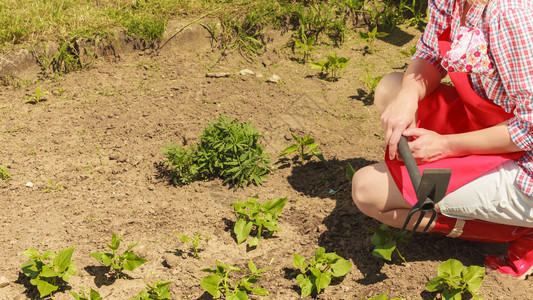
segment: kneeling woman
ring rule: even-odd
[[[429,22],[417,45],[417,51],[405,73],[392,73],[383,78],[376,89],[375,104],[380,112],[387,149],[385,162],[362,168],[354,175],[352,193],[354,202],[363,213],[393,227],[402,227],[408,212],[416,200],[410,179],[398,155],[397,146],[401,136],[409,138],[409,147],[420,168],[452,168],[452,173],[446,197],[437,205],[438,217],[429,227],[431,232],[469,240],[492,242],[510,242],[506,256],[486,256],[485,265],[502,273],[524,278],[533,272],[533,13],[533,0],[429,0]],[[450,76],[454,87],[440,83],[446,73]],[[407,229],[412,228],[418,217],[415,213]],[[429,221],[429,215],[419,227],[421,231]]]

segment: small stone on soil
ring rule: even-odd
[[[266,82],[273,83],[278,83],[281,79],[278,75],[274,75],[266,80],[268,81]]]
[[[4,276],[3,276],[1,277],[0,278],[0,287],[5,287],[9,285],[10,281]]]
[[[242,75],[252,75],[256,74],[252,71],[248,69],[244,69],[240,71],[239,74]]]

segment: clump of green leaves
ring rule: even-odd
[[[383,75],[377,76],[375,76],[375,77],[370,74],[368,70],[365,70],[365,73],[363,73],[363,78],[365,82],[367,89],[373,94],[379,82],[383,77]]]
[[[360,39],[368,44],[370,53],[374,53],[375,49],[374,48],[374,42],[376,38],[388,36],[388,33],[384,32],[378,32],[377,30],[377,26],[376,26],[369,32],[363,32],[359,31],[359,35]]]
[[[26,103],[36,104],[40,102],[45,100],[43,97],[50,93],[48,92],[43,92],[40,86],[38,86],[37,88],[36,86],[35,94],[29,97]]]
[[[375,247],[371,253],[376,257],[391,261],[393,251],[397,251],[396,252],[405,263],[405,258],[401,254],[397,246],[400,243],[407,243],[412,233],[408,231],[398,231],[391,227],[383,223],[379,228],[367,228],[375,234],[371,237],[371,241]]]
[[[170,281],[156,281],[153,285],[149,284],[145,284],[147,285],[147,289],[140,292],[138,297],[133,298],[130,300],[171,300],[170,289],[169,291]]]
[[[2,180],[7,183],[8,182],[10,181],[12,176],[11,175],[6,169],[0,166],[0,180]]]
[[[143,264],[148,261],[146,259],[138,256],[135,253],[131,252],[132,248],[138,245],[138,242],[130,245],[128,247],[122,254],[118,255],[116,252],[120,246],[121,236],[117,237],[113,232],[112,235],[111,244],[106,245],[111,249],[112,253],[106,252],[92,252],[90,256],[103,263],[107,267],[112,267],[114,271],[115,277],[119,278],[124,270],[131,271],[137,268]]]
[[[74,262],[71,259],[75,248],[71,247],[60,251],[57,254],[52,251],[45,251],[41,256],[36,249],[30,248],[22,253],[32,261],[21,264],[22,272],[31,279],[30,283],[38,288],[40,297],[44,297],[58,290],[59,287],[69,281],[71,276],[77,273],[77,269]]]
[[[248,238],[253,228],[255,228],[257,235],[248,242],[248,246],[252,247],[257,246],[263,234],[272,235],[274,232],[282,230],[278,227],[278,218],[281,214],[288,198],[279,198],[268,201],[262,204],[257,201],[258,195],[248,198],[247,202],[240,201],[240,200],[232,204],[235,212],[238,218],[234,226],[234,231],[238,244],[240,244]]]
[[[175,184],[186,184],[199,179],[211,176],[217,176],[232,184],[237,188],[246,186],[252,183],[260,186],[267,173],[271,171],[270,158],[259,141],[262,136],[250,123],[241,123],[237,119],[231,120],[223,115],[218,120],[210,122],[205,128],[203,133],[200,137],[200,143],[191,147],[183,147],[176,144],[167,146],[163,151],[167,158],[166,165],[169,166],[172,179]]]
[[[335,253],[327,253],[323,247],[319,247],[315,252],[314,257],[309,260],[307,264],[305,257],[295,253],[293,255],[293,266],[300,269],[301,273],[295,278],[301,289],[300,297],[305,297],[311,294],[315,289],[317,293],[319,293],[328,286],[330,285],[332,277],[341,277],[346,275],[350,271],[352,264]]]
[[[200,244],[200,237],[202,237],[209,241],[210,237],[202,234],[196,231],[194,236],[188,236],[184,234],[180,234],[176,233],[175,234],[179,236],[180,241],[191,244],[191,246],[193,250],[193,254],[192,254],[194,258],[198,259],[200,258],[198,254],[198,248]]]
[[[102,298],[99,293],[95,290],[91,288],[88,296],[87,296],[82,287],[82,289],[78,295],[76,292],[72,291],[69,290],[70,294],[77,300],[102,300]]]
[[[301,52],[302,56],[302,62],[305,64],[308,60],[310,55],[315,49],[314,45],[317,37],[313,36],[308,37],[305,32],[305,27],[301,25],[300,23],[301,27],[300,37],[296,38],[293,39],[295,44],[293,45]]]
[[[166,164],[171,168],[169,169],[173,184],[178,185],[185,185],[195,181],[203,176],[207,172],[201,170],[200,166],[197,164],[198,156],[198,145],[186,146],[182,146],[178,144],[169,144],[163,151],[167,159]]]
[[[469,292],[474,299],[483,299],[483,296],[476,294],[477,291],[480,287],[484,278],[484,268],[477,266],[471,266],[464,268],[463,264],[459,261],[454,259],[450,259],[445,262],[440,264],[438,268],[438,276],[430,280],[426,285],[426,291],[433,292],[442,291],[442,299],[453,299],[460,300],[465,292]]]
[[[331,81],[337,81],[339,77],[339,72],[343,70],[346,66],[350,59],[345,57],[337,57],[337,53],[329,54],[325,61],[312,62],[310,65],[312,67],[319,70],[325,79]]]
[[[262,273],[268,270],[268,268],[257,269],[257,268],[251,259],[248,264],[248,270],[244,269],[244,270],[237,267],[219,262],[216,262],[216,269],[203,269],[202,272],[214,273],[201,279],[200,286],[216,299],[224,295],[225,299],[241,300],[248,299],[248,293],[253,293],[257,295],[264,296],[269,295],[269,292],[265,289],[259,286],[254,286],[262,275]],[[233,281],[229,274],[235,272],[247,273],[239,279]]]
[[[314,138],[311,138],[309,133],[306,137],[299,137],[291,133],[293,139],[295,143],[289,146],[282,151],[278,156],[279,157],[296,152],[297,152],[301,160],[302,164],[311,159],[313,155],[320,159],[324,164],[325,160],[322,154],[318,149],[319,144],[315,142]]]

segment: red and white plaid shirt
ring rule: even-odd
[[[477,27],[481,29],[488,44],[489,56],[497,70],[490,76],[474,74],[469,74],[473,89],[481,96],[492,101],[515,115],[508,121],[508,128],[512,139],[515,144],[527,152],[518,162],[521,168],[517,176],[516,182],[522,191],[533,197],[533,0],[491,0],[488,5],[474,4],[465,19],[465,26],[472,27]],[[440,64],[441,58],[439,51],[437,38],[447,27],[451,26],[451,36],[452,42],[457,35],[460,25],[460,18],[465,0],[429,0],[428,12],[429,16],[429,22],[417,45],[418,49],[413,58],[417,57],[425,59],[434,65],[444,76],[446,72]]]

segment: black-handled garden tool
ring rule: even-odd
[[[416,231],[427,212],[431,212],[431,217],[424,229],[423,232],[427,231],[431,223],[435,220],[437,213],[435,206],[445,195],[451,176],[451,169],[425,169],[422,176],[421,175],[409,146],[406,138],[402,136],[398,144],[398,149],[406,167],[416,193],[417,203],[411,208],[403,225],[402,229],[404,231],[411,218],[416,212],[420,212],[420,215],[412,230],[412,231]]]

